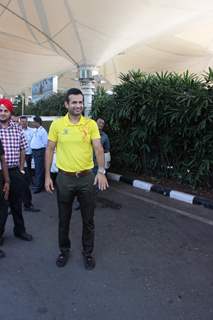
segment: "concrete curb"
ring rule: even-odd
[[[141,180],[135,179],[114,173],[108,171],[107,176],[110,180],[111,180],[119,182],[120,181],[128,184],[133,186],[133,187],[141,189],[148,192],[155,192],[171,198],[177,200],[191,204],[196,205],[201,205],[205,207],[206,208],[213,209],[213,201],[207,198],[194,195],[170,189],[166,187],[159,185],[152,184],[148,182]]]

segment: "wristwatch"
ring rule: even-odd
[[[99,168],[98,171],[98,173],[105,175],[106,174],[106,170],[103,168]]]

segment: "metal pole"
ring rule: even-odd
[[[24,115],[24,109],[25,99],[25,95],[24,94],[20,97],[22,97],[22,115]]]

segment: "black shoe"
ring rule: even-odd
[[[64,251],[66,252],[61,252],[58,257],[56,261],[56,265],[59,267],[64,267],[67,263],[69,259],[69,251]]]
[[[4,237],[2,235],[0,238],[0,246],[2,246],[4,242]]]
[[[24,207],[24,211],[33,212],[40,212],[40,209],[35,208],[32,206],[28,207]]]
[[[95,258],[92,256],[87,256],[83,255],[85,268],[88,270],[90,270],[94,269],[96,264],[95,262]]]
[[[32,235],[29,234],[25,232],[21,233],[20,234],[18,233],[14,233],[15,237],[16,237],[22,240],[28,241],[32,241],[33,239]]]
[[[6,256],[4,252],[5,251],[0,250],[0,258],[4,258]]]

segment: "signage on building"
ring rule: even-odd
[[[45,99],[54,93],[57,93],[58,85],[58,77],[56,76],[52,77],[50,77],[42,80],[32,85],[32,102],[35,103],[42,99]]]

